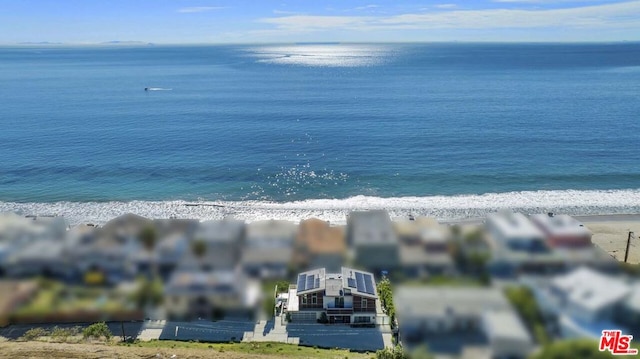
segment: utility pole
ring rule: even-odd
[[[628,235],[628,239],[627,241],[625,253],[624,262],[627,263],[628,256],[630,245],[631,239],[634,232],[629,231]]]

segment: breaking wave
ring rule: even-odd
[[[192,202],[179,200],[171,201],[89,202],[18,203],[14,202],[0,202],[0,212],[10,211],[25,215],[63,215],[71,224],[86,223],[101,224],[117,216],[127,213],[134,213],[151,218],[180,218],[219,219],[231,216],[249,221],[268,219],[283,219],[295,221],[312,217],[316,217],[336,223],[344,223],[346,214],[355,210],[387,209],[393,217],[406,217],[410,215],[421,215],[430,216],[446,221],[480,218],[491,212],[507,209],[529,213],[543,213],[549,211],[576,215],[617,214],[640,213],[640,188],[627,190],[587,190],[529,191],[472,195],[409,197],[386,198],[366,196],[358,196],[342,199],[313,199],[289,202],[253,201],[202,201]]]

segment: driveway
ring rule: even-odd
[[[243,338],[245,332],[254,330],[255,325],[255,321],[241,321],[221,320],[216,322],[206,321],[184,322],[166,322],[158,339],[165,340],[181,340],[179,341],[197,340],[203,342],[240,342]]]
[[[295,337],[299,338],[299,344],[306,346],[315,346],[323,348],[341,348],[363,352],[368,351],[372,352],[384,348],[385,344],[383,337],[383,333],[379,328],[352,328],[346,325],[327,325],[311,323],[307,324],[301,323],[287,323],[286,328],[289,337]],[[389,332],[384,334],[390,336]]]
[[[488,348],[488,340],[485,335],[480,332],[465,332],[463,333],[452,333],[432,334],[424,335],[421,339],[415,338],[402,338],[402,342],[407,348],[412,349],[420,345],[426,345],[430,352],[440,355],[459,356],[472,347],[475,351],[479,348]]]

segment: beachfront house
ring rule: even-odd
[[[500,289],[496,288],[462,287],[429,287],[403,286],[395,289],[394,300],[399,326],[399,337],[403,345],[410,348],[426,344],[431,352],[437,355],[482,358],[526,358],[533,349],[534,345],[529,333]]]
[[[229,219],[213,220],[201,222],[195,232],[189,247],[181,261],[180,267],[202,267],[203,270],[222,270],[233,269],[239,265],[245,234],[245,222],[241,220]],[[196,241],[201,241],[204,245],[202,254],[194,250],[194,246]]]
[[[151,258],[140,241],[139,236],[145,228],[153,228],[153,220],[132,214],[125,214],[108,222],[102,227],[97,228],[92,236],[83,236],[74,245],[71,256],[80,274],[87,284],[118,284],[123,281],[133,279],[139,272],[142,263],[148,267],[151,262]]]
[[[485,222],[485,226],[492,249],[492,257],[488,265],[489,271],[495,276],[507,277],[525,273],[555,273],[563,270],[565,266],[564,259],[561,254],[554,251],[547,245],[545,234],[523,214],[506,212],[507,213],[493,213],[488,215]]]
[[[76,266],[64,239],[57,239],[49,238],[32,241],[13,253],[6,261],[5,273],[8,277],[19,278],[28,278],[42,276],[67,281],[75,280],[77,271]]]
[[[375,210],[373,211],[359,211],[351,212],[347,218],[348,243],[353,250],[356,264],[370,271],[377,273],[394,269],[399,268],[401,264],[400,259],[400,254],[399,241],[388,213],[383,210]]]
[[[67,224],[63,217],[24,217],[10,212],[0,214],[0,276],[6,275],[8,271],[17,274],[27,271],[33,271],[37,272],[43,267],[37,259],[34,263],[40,268],[30,269],[27,258],[31,256],[29,252],[33,252],[34,244],[40,241],[49,241],[62,242],[66,234]],[[19,258],[25,259],[24,264],[25,268],[9,268],[9,266],[14,266]],[[46,254],[42,254],[42,260],[48,261],[48,259],[45,260]]]
[[[327,272],[325,268],[316,269],[298,274],[296,283],[290,286],[290,297],[295,298],[295,303],[290,303],[288,309],[292,322],[315,322],[324,318],[329,323],[348,323],[362,325],[373,325],[383,320],[377,293],[377,289],[374,277],[372,273],[344,267],[337,273]]]
[[[562,256],[565,264],[568,269],[574,268],[585,265],[602,270],[609,271],[614,271],[618,268],[617,261],[599,247],[594,245],[591,240],[592,232],[579,221],[567,215],[558,215],[551,213],[546,214],[536,214],[530,216],[531,221],[539,227],[545,235],[548,246],[552,248],[558,255]]]
[[[293,263],[297,269],[306,270],[312,268],[318,268],[323,267],[330,271],[339,271],[346,259],[347,248],[346,247],[346,240],[343,227],[331,226],[329,222],[314,218],[300,222],[294,244]]]
[[[192,269],[177,269],[173,274],[164,288],[164,306],[167,316],[170,320],[219,319],[230,316],[234,317],[253,318],[261,300],[261,293],[259,283],[248,278],[239,270],[203,270],[194,268]]]
[[[137,241],[98,235],[95,239],[85,242],[81,242],[73,249],[72,258],[75,263],[79,273],[87,284],[118,284],[125,280],[131,280],[138,274],[137,269],[130,258],[141,250]]]
[[[428,275],[453,274],[455,271],[455,264],[451,254],[451,235],[447,227],[440,225],[434,218],[419,217],[412,220],[396,221],[394,225],[400,243],[399,248],[400,262],[405,275],[412,277],[422,277]]]
[[[285,278],[292,261],[293,244],[297,231],[297,225],[293,222],[281,220],[254,221],[247,225],[246,232],[245,243],[241,257],[241,264],[244,270],[249,276],[257,278]]]
[[[592,232],[579,221],[570,216],[563,214],[558,215],[551,213],[547,214],[535,214],[530,216],[531,221],[539,227],[545,235],[548,245],[555,248],[578,248],[591,247],[591,243]]]
[[[158,275],[164,280],[167,281],[173,272],[187,255],[188,251],[190,251],[190,237],[186,234],[175,232],[162,237],[162,238],[155,247],[153,255],[155,259],[155,264]]]
[[[582,267],[565,274],[548,279],[540,278],[523,278],[524,282],[533,292],[540,308],[546,317],[554,319],[557,323],[558,334],[564,338],[599,338],[602,330],[613,328],[621,329],[625,331],[636,329],[636,334],[640,328],[640,306],[632,300],[640,298],[640,294],[637,290],[637,283],[631,283],[623,277],[605,274],[587,267]]]

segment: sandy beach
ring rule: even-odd
[[[584,224],[592,231],[593,235],[592,239],[594,244],[599,246],[620,261],[624,260],[625,249],[629,231],[634,232],[634,236],[632,236],[628,259],[628,263],[640,263],[640,239],[638,238],[640,234],[640,220],[606,220],[584,221]]]
[[[640,214],[604,214],[602,215],[595,215],[573,216],[591,230],[593,234],[592,241],[601,248],[618,260],[623,261],[628,234],[630,231],[634,233],[631,240],[628,259],[628,263],[640,263]],[[470,227],[474,227],[482,224],[485,218],[469,218],[460,220],[444,221],[440,223],[453,224],[459,224]]]

